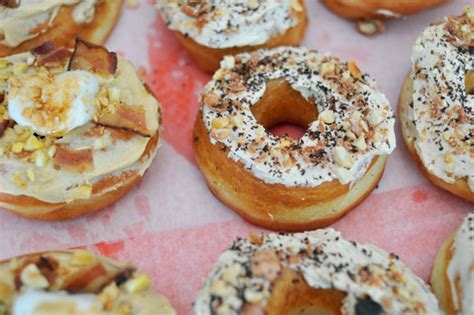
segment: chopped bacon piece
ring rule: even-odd
[[[77,292],[85,292],[83,291],[93,292],[99,290],[104,286],[104,282],[109,280],[109,275],[107,271],[101,263],[98,263],[85,270],[81,270],[70,279],[65,285],[64,289],[68,292],[72,293]]]
[[[93,71],[105,73],[115,74],[117,67],[117,54],[113,52],[109,52],[105,47],[96,45],[82,40],[78,38],[69,64],[69,70],[80,70]]]
[[[153,136],[153,133],[147,129],[146,120],[146,113],[144,108],[140,106],[130,106],[121,104],[117,106],[115,113],[109,114],[103,114],[98,116],[96,123],[106,126],[133,130],[143,135]]]
[[[62,169],[66,171],[73,172],[77,172],[82,173],[93,169],[93,155],[92,150],[88,149],[80,150],[73,150],[65,146],[59,146],[57,150],[56,154],[54,158],[54,164]]]
[[[0,137],[1,137],[8,126],[9,123],[8,120],[3,120],[1,121],[0,122]]]
[[[10,8],[17,8],[20,4],[20,0],[0,0],[0,6],[4,6]]]
[[[38,65],[42,65],[51,67],[56,66],[64,65],[68,61],[71,56],[71,51],[65,48],[56,48],[52,42],[47,42],[42,45],[33,49],[31,53],[37,57],[36,64]]]

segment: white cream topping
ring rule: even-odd
[[[224,0],[211,0],[196,2],[193,6],[191,1],[169,0],[158,0],[156,4],[169,28],[191,38],[201,45],[213,48],[224,48],[262,45],[274,36],[283,33],[300,22],[292,14],[292,10],[302,10],[302,6],[295,0],[236,0],[232,1]]]
[[[452,299],[456,312],[460,314],[474,314],[474,213],[470,213],[464,220],[457,232],[452,248],[454,254],[449,262],[447,272],[452,294]],[[461,291],[460,297],[456,286],[456,278],[459,278],[459,287]]]
[[[414,92],[413,97],[413,109],[410,114],[415,125],[415,148],[426,169],[431,173],[448,183],[452,183],[458,179],[463,178],[467,180],[470,190],[474,192],[474,154],[473,150],[474,114],[474,95],[468,94],[465,88],[465,71],[474,69],[474,55],[469,52],[468,46],[470,41],[474,40],[474,18],[469,19],[464,18],[464,22],[454,23],[463,35],[464,39],[453,36],[447,29],[450,19],[446,19],[441,23],[427,27],[417,40],[412,52]]]
[[[9,47],[15,47],[28,40],[34,38],[43,32],[48,28],[40,27],[41,25],[51,26],[61,7],[67,5],[77,5],[73,11],[73,19],[77,24],[89,23],[94,16],[95,6],[98,0],[21,0],[19,8],[11,8],[0,6],[0,34],[3,34],[3,40],[0,40],[0,43]]]
[[[332,288],[348,293],[341,306],[342,314],[355,314],[355,307],[359,301],[367,298],[380,305],[384,314],[440,314],[437,301],[427,285],[411,271],[394,255],[390,255],[375,246],[357,243],[343,239],[340,233],[332,229],[323,229],[310,232],[291,234],[264,233],[259,246],[247,239],[239,239],[220,256],[199,293],[194,309],[195,315],[224,314],[228,315],[239,314],[246,303],[255,303],[264,308],[271,293],[271,282],[267,277],[255,274],[259,272],[274,276],[280,268],[289,268],[301,274],[310,287],[324,289]],[[262,264],[266,267],[263,271],[256,268],[252,263],[259,255],[265,257]],[[295,260],[290,260],[294,255],[301,257]],[[276,258],[280,262],[273,262]]]
[[[103,306],[98,299],[97,295],[89,294],[69,294],[65,292],[49,292],[33,290],[28,290],[16,296],[12,310],[12,315],[45,315],[44,310],[40,309],[45,305],[58,311],[62,310],[62,314],[83,314],[87,313],[92,314],[102,310]]]
[[[62,135],[71,131],[76,128],[84,125],[92,120],[97,111],[94,101],[96,96],[99,91],[99,84],[97,79],[94,74],[81,70],[77,70],[58,74],[52,78],[26,74],[15,77],[17,79],[9,82],[9,90],[13,92],[12,84],[21,84],[14,96],[8,97],[8,106],[9,116],[19,125],[29,127],[38,134],[43,136],[50,135]],[[34,95],[35,91],[40,87],[42,88],[40,95]]]
[[[373,158],[391,153],[395,147],[394,118],[389,102],[385,96],[377,90],[374,82],[368,75],[364,75],[358,80],[354,81],[347,69],[339,79],[322,78],[321,71],[329,64],[340,67],[347,67],[336,59],[302,48],[281,48],[262,50],[256,53],[238,55],[243,64],[249,63],[250,58],[264,60],[264,65],[257,69],[246,70],[244,83],[236,75],[237,69],[232,57],[224,59],[221,68],[204,90],[201,103],[204,123],[210,132],[210,139],[213,144],[219,142],[225,144],[229,149],[229,157],[240,162],[259,179],[271,184],[279,183],[288,186],[317,186],[325,182],[338,180],[343,184],[353,183],[364,175]],[[298,140],[279,137],[267,132],[263,126],[257,123],[250,109],[265,95],[266,81],[283,78],[309,102],[315,103],[319,116],[308,128],[305,134]],[[240,88],[236,91],[223,91],[223,85],[243,85],[246,89]],[[218,104],[223,104],[224,108],[216,108],[208,105],[210,98],[218,99]],[[354,95],[349,97],[343,94],[347,91],[343,84],[347,84],[354,89]],[[214,128],[214,121],[224,120],[229,122],[221,128]],[[272,61],[278,65],[269,70],[265,69]]]

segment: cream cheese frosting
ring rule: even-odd
[[[460,314],[474,314],[474,213],[470,213],[464,220],[457,232],[452,247],[453,256],[449,262],[447,270],[448,279],[452,294],[452,299],[456,312]]]
[[[73,20],[78,24],[88,23],[91,22],[95,13],[95,7],[99,0],[21,0],[20,5],[16,8],[11,8],[0,6],[0,40],[0,44],[10,47],[15,47],[28,40],[34,38],[46,30],[51,26],[61,7],[64,6],[76,5],[73,11]],[[47,25],[46,29],[43,25]]]
[[[221,254],[200,291],[194,306],[194,314],[199,315],[222,314],[239,314],[246,303],[256,304],[264,308],[271,294],[272,282],[267,275],[279,275],[286,267],[302,275],[309,286],[316,289],[335,289],[348,293],[341,305],[342,314],[355,314],[358,302],[367,298],[381,307],[383,314],[440,314],[437,301],[427,285],[404,265],[396,255],[389,254],[372,245],[360,244],[343,239],[339,232],[332,229],[322,229],[310,232],[291,234],[264,233],[258,240],[256,236],[245,239],[237,239],[230,248]],[[258,269],[257,258],[261,256],[268,268],[267,272]],[[270,264],[274,259],[276,264]]]
[[[470,70],[474,70],[474,55],[472,51],[472,44],[474,40],[474,13],[472,9],[466,9],[466,13],[460,17],[449,17],[440,22],[425,29],[417,40],[412,53],[412,77],[414,86],[413,101],[412,107],[407,114],[412,124],[411,134],[415,139],[414,143],[416,151],[427,170],[447,183],[452,183],[458,179],[466,179],[470,190],[474,192],[474,96],[466,91],[465,80],[465,73]]]
[[[87,199],[91,196],[93,186],[106,178],[126,176],[133,174],[142,176],[149,167],[159,145],[149,152],[145,159],[143,156],[151,138],[137,133],[130,132],[126,135],[118,128],[100,126],[93,123],[87,115],[78,120],[78,111],[74,109],[74,128],[70,128],[59,138],[53,136],[41,137],[35,134],[31,128],[17,124],[0,133],[0,192],[16,196],[25,195],[45,202],[54,203],[70,202],[79,199]],[[116,75],[92,74],[99,83],[99,92],[84,98],[83,101],[96,104],[98,110],[106,110],[114,104],[125,104],[130,107],[144,108],[147,129],[155,133],[161,130],[160,120],[161,106],[158,102],[146,89],[129,62],[119,58]],[[12,78],[32,75],[40,71],[44,71],[43,67],[27,66],[35,58],[29,52],[0,59],[0,78],[4,74],[5,80],[0,80],[0,94],[6,93],[3,106],[0,101],[0,123],[5,119],[13,119],[8,114],[13,106],[18,104],[8,102],[8,91],[13,96],[11,83]],[[92,166],[80,171],[70,171],[59,168],[53,163],[54,157],[61,146],[76,151],[87,150],[91,152]],[[62,68],[55,68],[49,71],[67,74],[79,73],[83,75],[88,72],[82,70],[66,71]],[[99,192],[103,194],[119,187],[121,183],[117,182]],[[9,111],[2,113],[2,107],[7,105]],[[80,96],[79,90],[75,95]],[[104,103],[108,106],[104,109]]]
[[[262,45],[275,35],[284,34],[288,29],[300,23],[292,12],[304,10],[299,0],[237,0],[233,1],[223,0],[191,1],[171,0],[158,0],[156,4],[169,28],[191,38],[201,45],[213,48],[225,48]]]
[[[362,74],[353,61],[342,63],[338,59],[302,48],[282,47],[268,50],[261,50],[251,54],[246,53],[224,59],[219,70],[205,88],[201,98],[203,122],[209,131],[210,139],[213,144],[222,143],[229,148],[229,157],[241,163],[258,178],[269,184],[282,184],[288,186],[317,186],[323,183],[338,180],[343,184],[353,183],[362,177],[375,157],[390,154],[395,147],[394,118],[389,102],[383,93],[378,91],[374,81],[366,74]],[[299,140],[273,135],[255,120],[251,109],[265,93],[267,81],[283,78],[308,101],[313,103],[319,113],[319,117],[311,123],[304,135]]]

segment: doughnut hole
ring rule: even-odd
[[[265,308],[266,314],[285,315],[305,315],[314,314],[337,315],[341,314],[341,310],[342,300],[346,297],[346,293],[335,289],[316,289],[309,286],[304,279],[302,275],[288,268],[286,268],[278,279],[273,284],[272,294],[268,300]]]
[[[466,70],[465,75],[465,87],[466,93],[470,95],[474,95],[474,70]]]
[[[268,81],[265,92],[262,98],[250,108],[258,123],[264,127],[268,131],[276,136],[280,136],[286,133],[291,137],[295,139],[301,138],[309,126],[318,116],[318,112],[315,104],[308,101],[297,91],[293,89],[285,79],[280,78]]]

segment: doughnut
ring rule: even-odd
[[[68,315],[91,314],[122,314],[149,315],[153,314],[172,315],[176,313],[166,298],[154,292],[150,286],[151,281],[148,276],[138,273],[135,268],[127,264],[115,261],[84,250],[61,250],[20,256],[0,263],[0,314],[25,315],[57,314]]]
[[[431,282],[434,292],[438,298],[441,308],[447,315],[464,314],[474,314],[474,249],[473,245],[474,235],[474,213],[470,213],[465,218],[458,231],[454,233],[445,241],[437,254],[431,277]]]
[[[383,172],[387,155],[395,148],[394,119],[388,99],[376,89],[375,83],[367,74],[363,74],[354,61],[342,62],[335,58],[302,48],[290,47],[280,47],[225,57],[220,68],[205,87],[200,99],[201,109],[195,123],[193,137],[196,160],[212,192],[222,201],[248,221],[266,228],[282,231],[300,231],[325,226],[333,222],[357,205],[374,189]],[[274,135],[267,130],[280,123],[292,123],[308,129],[300,139]]]
[[[321,0],[331,11],[344,18],[359,21],[358,26],[359,31],[367,35],[371,35],[384,30],[382,20],[398,18],[415,14],[421,11],[427,10],[436,6],[449,2],[449,0],[399,0],[395,1],[391,0]]]
[[[26,52],[47,42],[51,41],[59,47],[74,47],[74,40],[78,35],[85,40],[98,44],[103,44],[111,32],[119,18],[122,4],[122,0],[49,0],[45,1],[31,0],[0,0],[0,57]]]
[[[161,105],[140,79],[131,63],[104,48],[78,39],[74,51],[56,47],[51,43],[47,43],[27,53],[23,53],[0,59],[0,207],[30,219],[47,220],[66,220],[101,209],[117,201],[138,183],[150,165],[159,146],[161,131]]]
[[[425,29],[417,40],[412,53],[413,66],[403,84],[398,108],[404,142],[423,174],[435,185],[474,203],[474,151],[473,147],[474,107],[474,10],[466,9],[464,15],[456,17],[449,17]]]
[[[230,248],[221,254],[208,276],[196,299],[194,310],[198,315],[270,314],[274,315],[289,314],[440,314],[437,301],[427,285],[403,264],[396,255],[387,253],[373,245],[361,244],[343,239],[340,233],[332,229],[323,229],[314,231],[292,234],[277,233],[251,234],[245,239],[238,238]]]
[[[175,32],[176,37],[199,67],[206,72],[212,73],[219,68],[219,64],[224,56],[265,48],[288,45],[299,45],[303,39],[307,24],[307,18],[305,13],[304,0],[235,0],[230,2],[210,0],[203,1],[179,0],[157,0],[156,5],[168,27]]]

